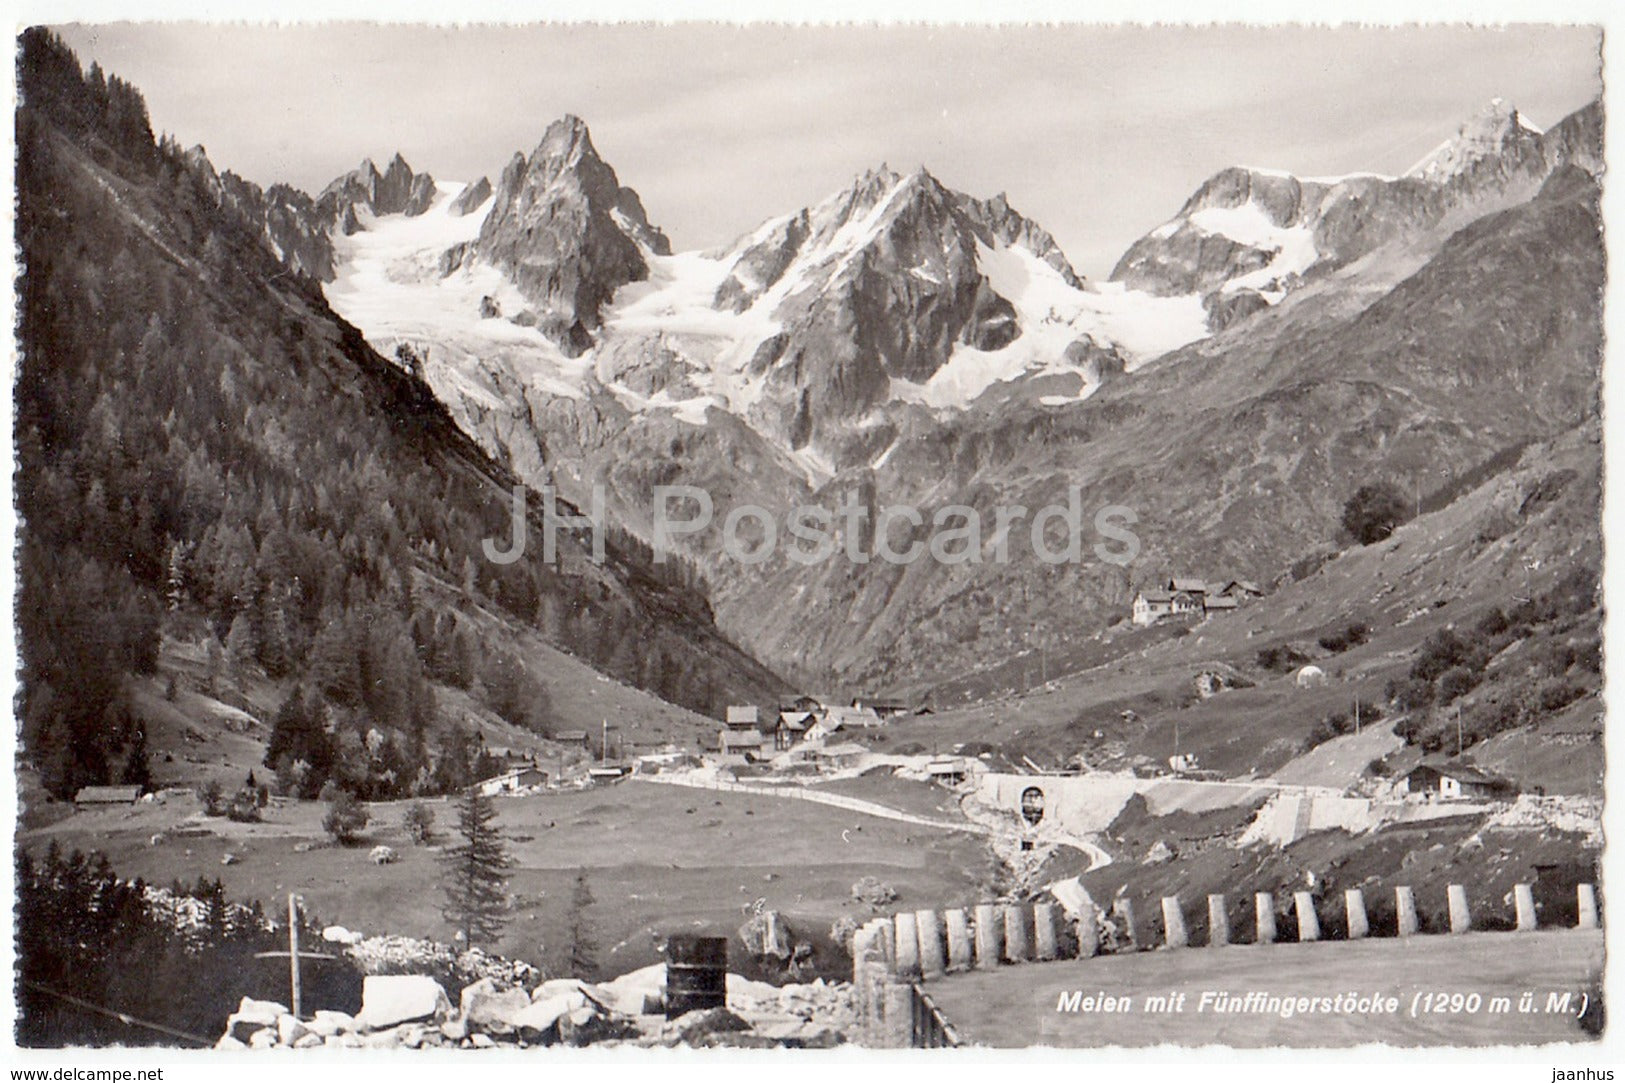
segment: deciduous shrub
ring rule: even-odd
[[[337,842],[347,845],[354,843],[369,821],[369,816],[366,810],[348,790],[336,789],[332,796],[323,823],[324,828]]]
[[[433,811],[426,805],[421,802],[412,802],[403,813],[403,826],[414,842],[420,845],[426,843],[431,834],[435,819]]]
[[[1361,545],[1368,545],[1386,539],[1405,518],[1408,508],[1406,500],[1395,485],[1386,481],[1361,486],[1345,504],[1341,522],[1348,534]]]
[[[1464,666],[1456,666],[1442,674],[1438,681],[1438,701],[1442,704],[1448,704],[1474,688],[1479,682],[1478,676],[1470,669]]]
[[[1537,701],[1540,711],[1544,713],[1553,713],[1566,707],[1584,695],[1585,691],[1581,686],[1565,680],[1547,681],[1538,688]]]
[[[1492,638],[1500,635],[1509,629],[1510,624],[1504,612],[1498,607],[1492,607],[1483,614],[1475,627],[1475,631],[1478,636],[1486,638]]]
[[[1308,657],[1289,644],[1260,649],[1256,656],[1256,664],[1263,669],[1276,672],[1284,672],[1294,669],[1308,661]]]

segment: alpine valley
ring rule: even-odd
[[[876,167],[716,248],[687,251],[574,115],[536,123],[535,146],[455,180],[369,158],[315,192],[249,180],[153,126],[142,93],[38,27],[18,38],[16,383],[19,1043],[63,1046],[185,1039],[227,1048],[619,1042],[806,1046],[969,1036],[978,1043],[1492,1044],[1594,1035],[1601,1011],[1441,1015],[1386,1031],[1325,1016],[1151,1014],[1129,1029],[998,1033],[1041,973],[1093,990],[1077,965],[991,966],[1074,951],[1163,997],[1182,956],[1140,947],[1284,941],[1202,954],[1228,985],[1318,996],[1327,989],[1548,989],[1599,1006],[1602,795],[1603,105],[1536,123],[1493,100],[1401,175],[1306,177],[1246,164],[1220,169],[1093,280],[1023,208],[1019,161],[1002,192],[957,192],[926,168]],[[703,490],[713,519],[663,553],[655,530],[658,486]],[[819,561],[786,528],[801,508],[824,508],[835,554]],[[661,955],[675,943],[708,1001],[672,1000]],[[577,517],[602,504],[605,529],[546,529],[543,489]],[[406,69],[382,47],[357,62],[375,80]],[[509,549],[516,494],[525,498],[527,545]],[[299,978],[299,923],[323,949]],[[1078,169],[1111,168],[1105,144],[1077,151]],[[760,560],[724,551],[731,521]],[[129,28],[159,58],[177,39]],[[173,30],[212,49],[216,27]]]

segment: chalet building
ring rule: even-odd
[[[552,738],[556,743],[578,746],[582,748],[588,748],[588,733],[584,730],[572,730],[558,732]]]
[[[748,760],[760,759],[764,752],[764,739],[762,734],[753,729],[748,731],[726,728],[720,731],[717,746],[719,752],[723,754],[736,754],[744,756]]]
[[[759,709],[754,705],[737,705],[728,707],[726,711],[725,724],[731,730],[759,730]]]
[[[806,710],[781,710],[774,732],[774,744],[776,749],[780,751],[786,750],[805,738],[808,732],[817,721],[813,712]]]
[[[1210,594],[1215,597],[1232,597],[1239,603],[1263,596],[1263,592],[1257,584],[1249,581],[1237,580],[1230,580],[1222,584],[1210,584]]]
[[[869,752],[868,748],[853,741],[838,744],[828,745],[815,751],[813,759],[821,765],[837,769],[854,766]]]
[[[538,786],[545,785],[549,780],[546,772],[534,767],[524,767],[515,769],[482,781],[477,784],[481,796],[492,797],[504,794],[512,794]]]
[[[1199,618],[1210,614],[1234,611],[1243,603],[1262,594],[1255,584],[1238,580],[1207,582],[1195,578],[1172,577],[1161,587],[1141,589],[1136,595],[1131,606],[1132,623],[1139,626],[1148,626],[1166,618],[1192,617]]]
[[[79,808],[129,805],[134,803],[140,798],[141,790],[139,786],[127,785],[125,786],[88,786],[79,790],[74,797],[74,804]]]
[[[910,713],[910,705],[901,699],[859,696],[853,698],[850,705],[853,709],[870,711],[882,721]]]
[[[1509,780],[1492,776],[1474,767],[1466,765],[1432,765],[1424,764],[1416,767],[1405,776],[1405,792],[1431,799],[1508,799],[1516,794],[1517,786]]]
[[[927,765],[927,773],[931,781],[947,786],[958,786],[965,782],[968,774],[966,762],[961,758],[946,758],[930,761]]]

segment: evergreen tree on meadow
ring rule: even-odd
[[[457,831],[462,841],[447,850],[443,859],[444,918],[463,933],[467,946],[493,943],[506,924],[509,908],[507,887],[508,869],[511,863],[499,829],[495,824],[496,810],[491,800],[471,787],[459,802]]]
[[[593,981],[598,977],[598,965],[596,957],[596,946],[587,917],[587,910],[596,900],[589,887],[585,871],[578,873],[572,892],[569,913],[570,950],[568,963],[570,976]]]

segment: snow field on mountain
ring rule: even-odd
[[[1259,290],[1275,289],[1280,280],[1290,275],[1302,275],[1320,258],[1312,228],[1305,226],[1278,226],[1257,203],[1250,202],[1234,208],[1205,208],[1192,214],[1189,219],[1191,224],[1207,233],[1220,235],[1253,249],[1275,252],[1271,262],[1263,268],[1231,278],[1222,288],[1224,292],[1247,288]]]
[[[489,377],[516,378],[557,394],[579,399],[588,361],[569,358],[536,329],[521,326],[504,317],[481,317],[481,299],[490,296],[506,315],[522,311],[528,303],[495,267],[462,268],[442,278],[439,261],[447,249],[476,237],[493,201],[465,217],[451,214],[450,205],[466,185],[444,182],[429,209],[420,216],[357,214],[364,230],[351,235],[333,234],[337,274],[325,291],[334,310],[361,329],[374,345],[387,354],[403,341],[429,354],[425,373],[438,392],[447,387],[489,409],[503,408],[504,400]]]
[[[1087,338],[1103,345],[1116,345],[1130,368],[1207,335],[1206,313],[1198,296],[1163,298],[1112,283],[1092,283],[1083,291],[1069,285],[1057,270],[1025,248],[997,243],[993,248],[977,242],[977,263],[992,289],[1014,305],[1022,335],[1000,351],[983,351],[961,343],[945,365],[923,384],[892,380],[895,397],[934,408],[963,409],[994,384],[1025,376],[1076,373],[1083,382],[1077,398],[1087,397],[1098,385],[1063,357],[1070,343]],[[1045,403],[1057,404],[1068,399],[1046,395]]]

